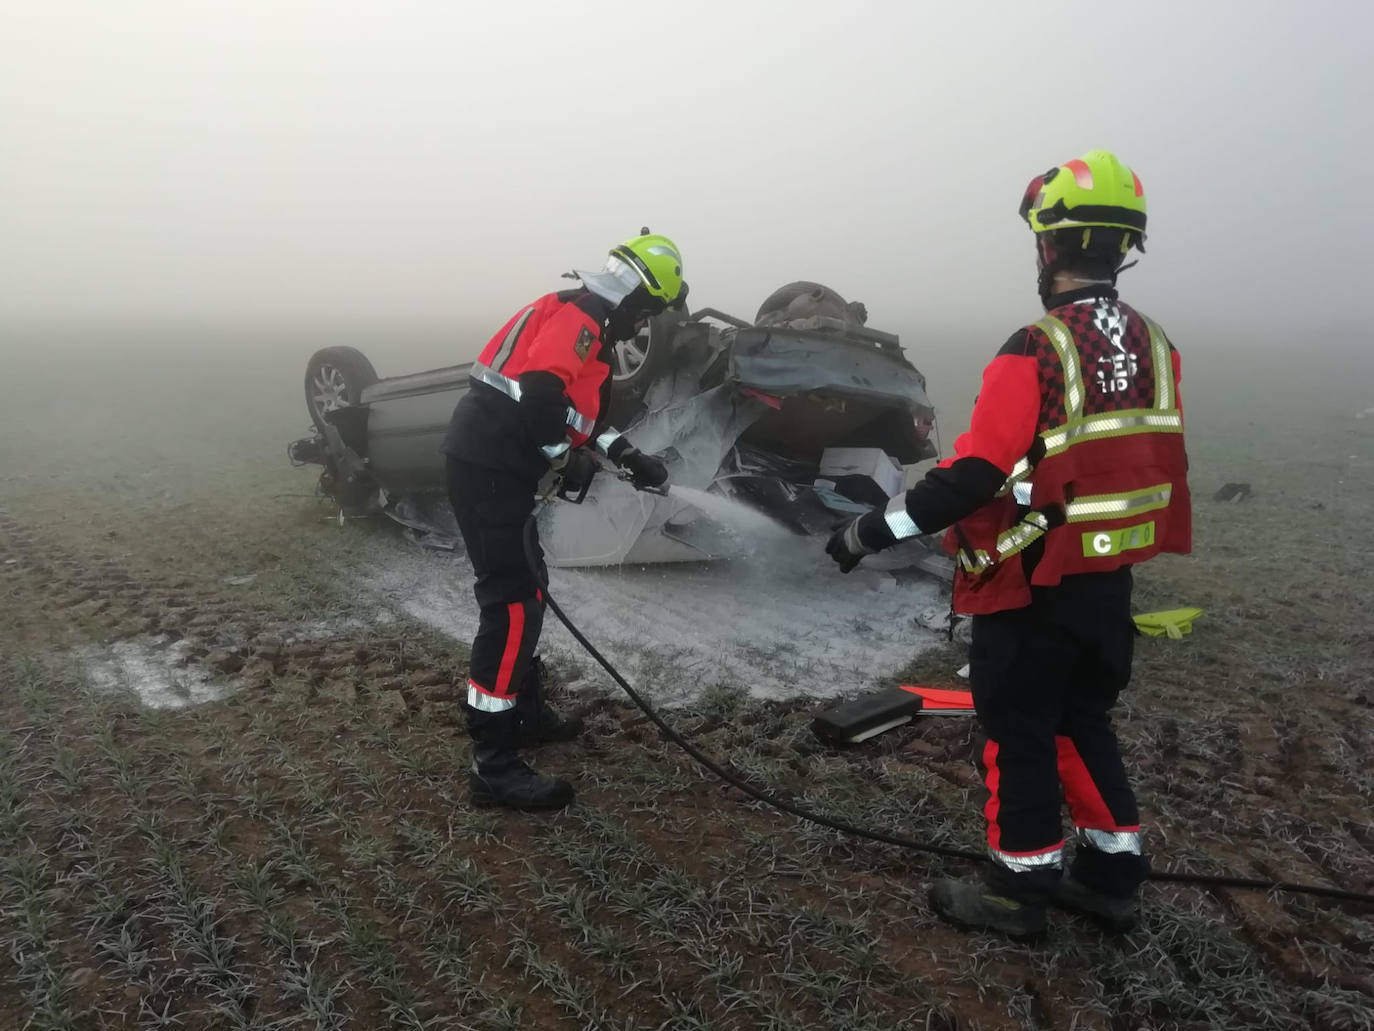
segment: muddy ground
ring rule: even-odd
[[[590,719],[584,742],[545,750],[538,763],[576,781],[578,804],[544,818],[476,812],[465,804],[456,686],[465,671],[462,642],[369,590],[360,570],[410,568],[414,549],[387,526],[338,523],[284,456],[285,441],[302,428],[297,354],[289,349],[187,354],[151,346],[32,354],[5,383],[0,448],[0,1026],[47,1028],[1366,1028],[1374,1026],[1374,930],[1369,909],[1280,894],[1151,885],[1143,927],[1121,939],[1059,914],[1046,941],[1029,946],[943,928],[923,902],[928,880],[965,866],[840,837],[762,808],[704,774],[599,679],[567,657],[557,671],[580,689],[561,700]],[[1137,674],[1119,715],[1158,868],[1297,880],[1374,891],[1371,766],[1374,638],[1367,619],[1374,566],[1374,418],[1359,419],[1368,370],[1331,382],[1277,382],[1204,356],[1186,376],[1199,553],[1156,561],[1138,575],[1140,610],[1196,604],[1207,611],[1189,638],[1140,640]],[[806,729],[815,701],[752,699],[743,685],[717,682],[671,716],[688,735],[750,777],[842,818],[955,847],[979,847],[980,822],[968,719],[927,718],[843,753],[818,746]],[[906,678],[954,687],[961,647],[914,639]],[[1223,506],[1208,498],[1227,479],[1253,483],[1252,500]],[[150,708],[135,691],[155,681],[163,690]],[[873,672],[855,669],[853,690],[877,686]],[[835,633],[864,634],[850,619]]]

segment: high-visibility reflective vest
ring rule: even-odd
[[[1103,369],[1103,363],[1117,354],[1103,351],[1099,332],[1094,373],[1111,376],[1116,390],[1097,391],[1093,413],[1085,415],[1084,348],[1067,323],[1053,313],[1031,327],[1042,369],[1056,366],[1054,396],[1046,398],[1032,451],[1016,464],[995,500],[949,529],[945,547],[956,559],[954,607],[958,613],[981,614],[1022,607],[1031,601],[1030,586],[1054,586],[1066,575],[1109,571],[1146,560],[1161,552],[1186,553],[1191,550],[1191,512],[1183,424],[1169,341],[1157,325],[1121,304],[1127,318],[1141,318],[1148,329],[1148,363],[1130,354]],[[1027,549],[1036,548],[1034,563],[1025,562]]]

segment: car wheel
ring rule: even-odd
[[[306,404],[312,420],[318,429],[323,430],[325,426],[325,414],[338,408],[358,403],[364,388],[378,381],[378,377],[371,363],[361,351],[345,345],[320,349],[308,361],[304,380]]]
[[[809,281],[795,281],[776,290],[763,301],[755,317],[755,325],[769,325],[778,323],[789,316],[802,318],[817,315],[832,317],[847,320],[853,318],[849,305],[840,294],[825,285]]]
[[[670,348],[670,337],[679,319],[669,315],[654,317],[634,339],[613,343],[609,357],[611,369],[613,394],[620,399],[638,399],[665,366]]]

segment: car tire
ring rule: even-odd
[[[378,381],[378,377],[371,363],[363,353],[355,348],[346,346],[335,346],[318,350],[308,361],[304,381],[305,399],[310,416],[316,427],[322,431],[325,427],[325,413],[339,407],[358,403],[365,388]]]
[[[668,365],[674,331],[685,316],[681,313],[669,312],[651,319],[646,327],[634,340],[618,342],[610,346],[609,360],[612,376],[612,396],[617,403],[632,403],[641,400],[648,387]]]
[[[777,289],[763,301],[755,317],[755,324],[760,325],[768,324],[779,318],[799,299],[806,298],[806,308],[817,313],[847,320],[852,318],[848,304],[840,294],[825,285],[809,281],[795,281]]]

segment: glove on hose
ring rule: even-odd
[[[848,573],[856,567],[864,556],[873,554],[897,543],[897,539],[888,527],[883,509],[875,509],[840,526],[833,532],[826,544],[826,551],[840,567],[841,573]]]
[[[633,447],[627,447],[618,453],[614,460],[618,466],[630,472],[632,484],[637,488],[659,488],[668,482],[668,471],[666,465],[658,456],[644,453]]]
[[[556,464],[561,476],[558,492],[559,497],[579,503],[583,500],[600,466],[595,456],[586,450],[579,448],[568,452],[560,465]]]

